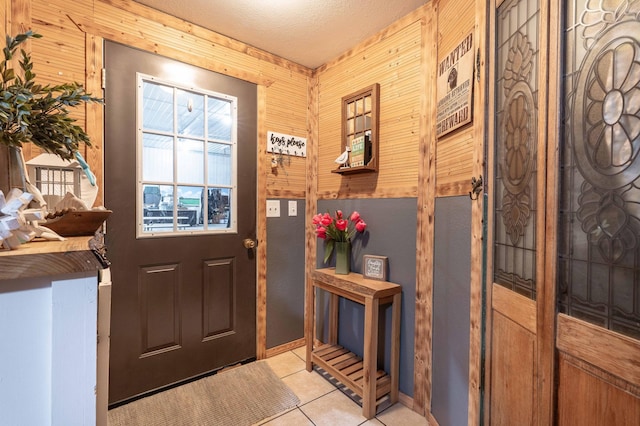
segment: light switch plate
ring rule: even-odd
[[[295,200],[289,200],[288,203],[288,215],[291,216],[297,216],[297,201]]]
[[[266,210],[267,208],[266,216],[269,217],[280,217],[280,200],[267,200]]]

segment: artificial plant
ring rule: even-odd
[[[91,145],[88,135],[69,115],[69,108],[90,102],[103,102],[103,100],[86,93],[82,85],[74,82],[55,85],[43,85],[36,83],[30,55],[20,48],[21,59],[19,63],[21,72],[16,72],[12,66],[13,60],[20,45],[29,39],[35,39],[43,37],[30,30],[13,38],[7,35],[0,70],[0,143],[8,146],[19,147],[26,143],[32,143],[47,152],[52,153],[66,160],[72,159],[80,144]]]

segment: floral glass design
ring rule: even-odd
[[[631,0],[605,1],[583,0],[576,2],[566,24],[566,43],[565,102],[562,187],[561,216],[562,233],[560,241],[559,310],[568,314],[634,337],[640,336],[640,2]]]
[[[537,127],[536,118],[538,109],[536,97],[537,55],[536,39],[537,35],[538,9],[532,8],[532,3],[525,1],[504,1],[498,9],[497,26],[497,79],[495,160],[496,168],[494,184],[495,189],[494,282],[533,299],[536,299],[535,266],[535,232],[536,144]]]

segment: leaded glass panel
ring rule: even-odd
[[[640,339],[640,1],[624,0],[601,1],[577,0],[567,6],[565,27],[564,112],[564,126],[562,154],[560,217],[561,231],[559,253],[559,311]]]
[[[536,222],[537,202],[536,198],[537,156],[536,148],[538,101],[538,54],[539,3],[533,0],[513,0],[503,2],[497,10],[496,27],[496,128],[495,151],[494,260],[494,282],[535,300],[536,296]]]

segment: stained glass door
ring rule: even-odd
[[[490,106],[494,119],[489,125],[490,138],[493,142],[488,161],[489,180],[488,303],[486,373],[485,423],[489,424],[638,425],[640,411],[640,0],[630,0],[553,2],[541,0],[496,0],[491,11]]]
[[[539,30],[545,22],[545,6],[536,0],[505,0],[494,5],[491,21],[493,41],[491,80],[490,99],[493,120],[489,127],[492,134],[489,167],[489,250],[488,286],[487,291],[490,309],[486,331],[488,353],[485,379],[488,389],[484,412],[491,425],[535,424],[545,415],[539,408],[544,399],[535,379],[545,372],[540,357],[538,309],[543,305],[539,295],[545,290],[544,271],[544,169],[540,166],[545,154],[538,149],[545,137],[544,130],[539,124],[544,111],[540,104],[546,93],[540,89],[545,55],[544,40]]]
[[[559,143],[557,165],[559,185],[557,267],[557,379],[558,424],[602,424],[631,425],[640,423],[640,2],[629,0],[598,1],[574,0],[566,3],[566,9],[557,11],[564,24],[560,31],[564,49],[559,59],[563,65],[558,80],[562,89]]]

